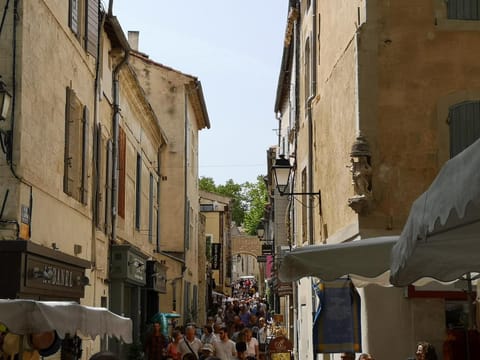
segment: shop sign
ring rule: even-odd
[[[137,284],[142,286],[146,285],[146,260],[142,253],[135,251],[130,245],[116,245],[112,247],[112,251],[111,270],[110,275],[112,279],[119,279]]]
[[[260,255],[262,256],[257,256],[257,262],[260,263],[266,263],[267,261],[267,256],[265,255]]]
[[[88,279],[84,275],[84,269],[72,266],[45,258],[29,254],[27,257],[27,271],[25,275],[25,286],[30,292],[34,289],[49,291],[53,294],[71,297],[83,297],[84,286],[88,283]]]
[[[272,255],[273,253],[273,246],[270,244],[263,244],[262,247],[262,255]]]
[[[167,293],[166,284],[167,280],[166,267],[157,261],[153,260],[151,261],[147,261],[147,273],[146,271],[147,279],[147,289],[155,291],[161,293]]]

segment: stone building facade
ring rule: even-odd
[[[469,49],[476,49],[480,40],[480,18],[471,11],[458,12],[455,7],[456,1],[418,1],[415,6],[399,1],[290,1],[290,15],[287,21],[284,52],[275,108],[280,124],[279,153],[289,157],[295,170],[293,190],[299,192],[320,192],[320,196],[298,196],[302,201],[293,201],[289,216],[293,230],[288,234],[294,247],[315,244],[332,244],[384,235],[396,235],[401,231],[413,200],[426,189],[442,165],[454,154],[456,149],[468,144],[468,134],[461,128],[479,122],[477,109],[480,99],[479,65]],[[404,289],[369,286],[362,291],[362,325],[363,349],[378,358],[403,359],[411,355],[417,340],[428,339],[441,351],[446,329],[445,318],[448,299],[433,293],[423,298],[404,296]],[[310,334],[316,303],[312,300],[312,283],[318,279],[304,278],[298,282],[295,296],[290,299],[303,306],[297,310],[297,350],[299,359],[312,359],[314,345],[306,334]],[[393,344],[384,330],[386,322],[397,336]],[[480,137],[476,130],[472,130],[474,139]],[[359,157],[366,161],[366,166],[359,162]],[[358,153],[359,146],[366,151]]]

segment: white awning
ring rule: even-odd
[[[346,275],[350,276],[356,286],[363,286],[371,283],[375,283],[385,286],[389,286],[388,275],[388,271],[390,267],[390,255],[393,246],[398,239],[398,236],[386,236],[365,239],[336,244],[314,245],[297,248],[286,254],[283,259],[279,271],[279,278],[283,281],[293,281],[308,276],[314,276],[326,281],[331,281]]]
[[[392,250],[391,283],[397,286],[405,286],[423,277],[429,277],[445,282],[457,279],[467,272],[480,272],[480,140],[477,141],[445,164],[427,191],[420,196],[413,204],[407,222],[397,243]]]
[[[94,338],[98,335],[108,335],[117,337],[127,343],[132,343],[132,323],[131,319],[119,316],[104,308],[84,306],[74,302],[54,301],[39,301],[18,299],[14,300],[8,300],[0,299],[0,322],[7,326],[10,332],[21,335],[55,330],[62,339],[68,333],[72,335],[79,331],[84,335]]]

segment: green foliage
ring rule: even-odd
[[[266,188],[262,175],[258,175],[256,184],[248,182],[241,184],[237,184],[231,179],[227,181],[224,185],[216,185],[213,179],[208,177],[201,177],[199,181],[199,186],[200,190],[207,191],[232,198],[232,218],[237,226],[243,225],[249,235],[255,235],[257,226],[263,216],[264,207],[267,203],[267,195]]]

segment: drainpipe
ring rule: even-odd
[[[119,177],[118,160],[119,122],[120,115],[119,96],[119,74],[122,67],[128,63],[129,55],[129,49],[125,49],[124,57],[115,68],[112,75],[113,77],[113,106],[114,110],[113,119],[113,125],[112,160],[113,164],[112,185],[112,230],[111,239],[113,243],[116,239],[117,232],[116,229],[117,225],[118,203],[118,181]]]
[[[317,84],[316,80],[317,70],[316,72],[317,60],[316,61],[317,55],[316,50],[317,44],[316,37],[317,39],[316,12],[317,7],[316,4],[316,0],[312,1],[312,53],[311,65],[312,83],[312,92],[307,101],[307,110],[308,132],[308,186],[309,192],[313,192],[313,130],[312,107],[312,102],[316,95],[316,88]],[[314,236],[313,212],[315,198],[310,195],[309,202],[309,243],[313,242]]]

